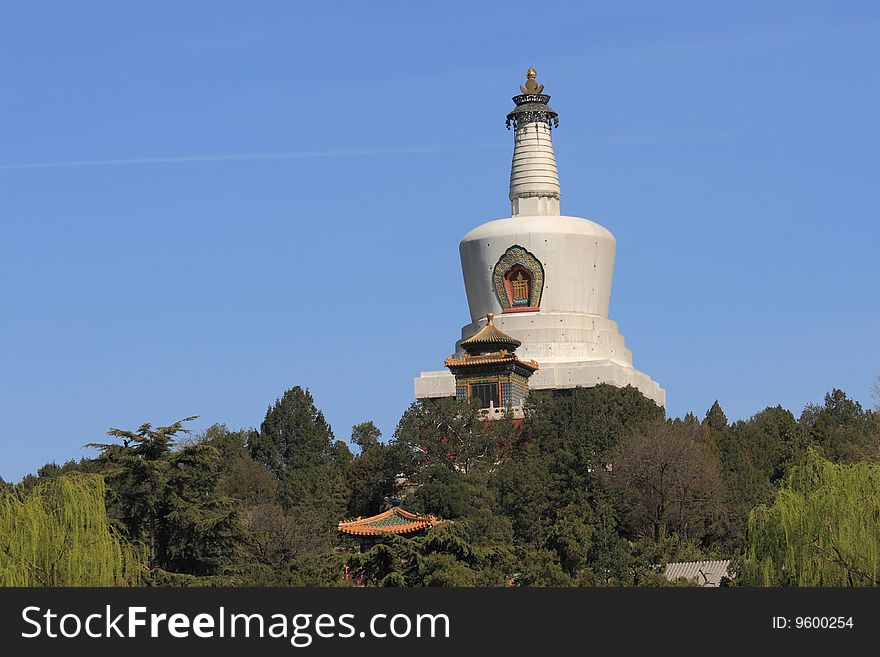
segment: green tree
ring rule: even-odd
[[[429,465],[442,465],[467,473],[475,469],[492,467],[496,461],[499,445],[504,439],[505,432],[509,432],[512,426],[509,421],[487,422],[480,418],[477,406],[450,398],[418,400],[404,413],[395,431],[393,442],[404,445],[413,456],[408,474],[412,474],[415,469]]]
[[[170,425],[153,428],[151,424],[144,424],[134,431],[111,429],[107,435],[122,439],[122,443],[91,444],[102,451],[98,461],[105,472],[108,489],[107,506],[110,516],[120,524],[127,539],[146,548],[148,568],[197,575],[216,575],[235,558],[238,524],[232,501],[218,493],[217,486],[221,470],[220,454],[216,448],[206,443],[188,444],[177,451],[173,450],[178,435],[189,433],[182,424],[196,418],[187,418]]]
[[[611,462],[612,450],[625,434],[642,425],[662,420],[665,411],[632,387],[619,388],[605,384],[592,388],[578,388],[568,392],[553,395],[533,392],[528,399],[525,419],[515,442],[508,451],[507,457],[493,473],[492,484],[497,492],[499,510],[512,521],[516,540],[537,548],[545,545],[550,527],[555,521],[557,512],[571,505],[584,509],[595,504],[596,497],[603,495],[605,484],[600,475]]]
[[[614,586],[635,585],[644,566],[634,555],[631,542],[624,536],[620,526],[620,512],[615,508],[609,495],[604,495],[597,498],[592,505],[592,515],[590,519],[590,550],[587,561],[588,565],[579,572],[576,583],[581,586]]]
[[[381,437],[381,432],[372,421],[368,421],[359,424],[352,427],[351,441],[358,446],[362,451],[378,444]]]
[[[41,482],[53,478],[69,474],[80,473],[99,473],[101,469],[100,465],[93,459],[88,458],[84,458],[78,461],[69,460],[59,466],[57,463],[53,462],[48,463],[40,467],[35,474],[27,474],[17,485],[18,489],[24,493],[28,492]]]
[[[576,388],[569,391],[557,391],[553,394],[539,392],[531,394],[526,407],[527,421],[522,439],[528,443],[544,439],[555,448],[561,448],[579,464],[600,468],[607,464],[609,452],[632,427],[661,420],[666,416],[664,410],[631,385],[620,389],[607,383],[589,388]],[[558,465],[565,466],[572,462],[566,458]]]
[[[577,577],[581,570],[588,565],[593,536],[590,507],[580,507],[569,505],[561,510],[557,515],[556,521],[550,529],[546,546],[555,552],[564,571],[573,577]]]
[[[555,475],[549,458],[536,450],[525,452],[501,464],[491,480],[491,484],[497,493],[499,511],[510,520],[517,542],[535,546],[544,545],[555,502],[565,494],[554,488]],[[581,502],[587,496],[581,495]]]
[[[300,509],[321,517],[316,531],[329,533],[345,512],[349,496],[344,477],[344,465],[351,453],[334,440],[332,429],[315,405],[310,391],[295,387],[288,390],[269,408],[259,431],[249,442],[251,456],[268,467],[278,479],[278,497],[284,507],[290,510]]]
[[[521,551],[521,555],[519,563],[519,571],[515,573],[514,580],[518,585],[533,587],[570,587],[575,583],[569,574],[565,571],[560,562],[557,553],[550,549],[525,547]]]
[[[741,580],[748,585],[781,586],[872,586],[880,585],[880,533],[877,528],[880,515],[880,465],[864,462],[848,465],[836,464],[824,458],[815,449],[809,448],[805,463],[792,469],[784,485],[779,490],[772,505],[762,505],[753,510],[749,518],[748,549],[742,567]]]
[[[784,479],[790,469],[803,459],[807,445],[807,436],[791,412],[778,405],[765,409],[754,416],[750,422],[745,424],[751,431],[747,441],[750,453],[759,470],[773,485]]]
[[[729,448],[729,444],[731,440],[730,427],[726,415],[716,398],[700,425],[701,430],[696,433],[703,442],[715,453],[720,454],[725,448]]]
[[[877,439],[880,434],[880,420],[875,413],[863,410],[859,402],[849,399],[844,391],[835,388],[824,396],[824,405],[807,405],[798,422],[807,430],[811,444],[819,446],[826,457],[835,462],[854,462],[864,458],[876,456]]]
[[[127,544],[112,527],[105,508],[105,484],[100,475],[68,474],[40,481],[25,495],[21,489],[0,491],[0,586],[122,586],[137,585],[142,582],[141,555]]]
[[[478,486],[473,485],[471,477],[462,472],[450,469],[438,463],[424,468],[417,477],[419,488],[407,498],[407,505],[415,511],[434,515],[440,518],[449,519],[465,518],[476,508],[484,505],[477,499],[482,491],[485,495],[485,488],[480,491]]]
[[[373,545],[367,552],[350,555],[348,563],[353,579],[374,586],[450,586],[461,587],[484,586],[503,586],[507,581],[507,573],[512,569],[514,562],[512,553],[504,548],[475,545],[469,539],[465,523],[440,523],[426,535],[413,538],[390,536]]]
[[[704,424],[712,430],[720,433],[724,431],[728,428],[728,420],[717,399],[716,399],[708,411],[704,420]]]
[[[793,465],[803,459],[807,434],[789,411],[778,406],[766,408],[747,421],[739,421],[722,434],[719,444],[725,490],[725,505],[726,509],[725,528],[726,540],[731,549],[743,549],[749,512],[755,506],[769,502],[775,489]]]
[[[222,495],[230,498],[235,501],[237,507],[241,508],[253,505],[275,504],[278,486],[276,476],[263,464],[256,461],[251,457],[247,444],[256,435],[256,431],[243,429],[231,432],[224,424],[214,424],[194,440],[195,444],[205,444],[213,447],[219,452],[221,472],[218,482],[218,492]]]
[[[236,545],[240,535],[240,527],[233,501],[219,492],[218,483],[222,469],[219,452],[212,445],[189,445],[168,456],[169,464],[162,507],[164,517],[159,526],[159,560],[165,570],[198,575],[212,575],[224,573],[224,568],[237,563]]]
[[[398,486],[397,477],[407,469],[408,454],[405,447],[399,443],[379,443],[381,433],[372,422],[366,422],[352,427],[352,442],[360,446],[360,453],[345,465],[345,479],[350,493],[347,506],[347,512],[350,517],[372,515],[380,511],[392,499],[398,495]]]
[[[256,431],[249,429],[230,430],[225,424],[218,423],[211,426],[191,441],[195,443],[208,443],[218,450],[223,461],[230,462],[249,455],[248,445],[256,435]]]
[[[252,459],[249,455],[245,455],[223,463],[217,489],[219,493],[233,500],[239,508],[253,505],[270,504],[275,503],[277,496],[278,482],[274,475],[262,464]]]

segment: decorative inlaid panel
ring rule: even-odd
[[[495,293],[504,312],[512,312],[539,309],[544,282],[544,271],[542,263],[531,253],[519,245],[514,245],[506,250],[496,264],[493,271],[493,285]]]

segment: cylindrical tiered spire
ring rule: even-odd
[[[560,188],[554,152],[552,146],[551,127],[558,127],[558,114],[547,105],[551,97],[542,93],[544,87],[536,82],[536,70],[529,68],[525,87],[519,86],[523,94],[512,98],[517,107],[507,115],[507,128],[513,127],[515,134],[515,144],[510,177],[511,216],[524,215],[559,215]]]

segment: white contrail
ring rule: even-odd
[[[143,158],[129,158],[98,160],[81,160],[46,162],[0,164],[0,170],[84,167],[148,164],[159,164],[259,160],[274,160],[337,157],[368,156],[468,151],[509,148],[509,144],[473,144],[469,145],[457,145],[422,147],[402,147],[379,149],[359,149],[312,151],[268,153],[202,155]]]
[[[377,156],[388,155],[421,154],[503,149],[511,148],[509,143],[498,144],[464,144],[440,146],[401,147],[378,149],[357,149],[264,153],[175,156],[142,158],[127,158],[96,160],[80,160],[45,162],[0,164],[0,170],[10,170],[137,165],[260,160],[274,160],[320,158]],[[696,133],[692,134],[674,134],[599,136],[584,141],[588,144],[605,145],[634,145],[673,142],[695,142],[723,140],[736,136],[731,133]]]

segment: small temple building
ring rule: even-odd
[[[400,535],[410,537],[422,535],[426,533],[439,522],[433,515],[421,515],[409,512],[396,505],[383,512],[373,516],[345,520],[338,522],[338,531],[360,539],[362,549],[369,543],[379,538],[390,535]]]
[[[475,403],[490,414],[506,409],[520,409],[529,393],[528,380],[539,367],[535,361],[519,359],[515,352],[522,342],[501,331],[494,325],[494,313],[488,313],[485,326],[473,336],[461,342],[461,347],[464,352],[461,356],[452,355],[443,362],[455,377],[455,396],[459,400]]]
[[[609,312],[617,240],[606,227],[584,218],[560,214],[561,193],[551,131],[559,125],[559,114],[549,106],[550,96],[543,93],[545,85],[537,83],[535,70],[530,68],[520,94],[513,97],[514,107],[506,116],[507,127],[515,134],[509,186],[510,216],[489,221],[472,230],[463,237],[459,249],[471,321],[462,328],[453,356],[445,360],[448,370],[424,371],[413,381],[416,399],[451,397],[479,399],[481,404],[500,406],[521,403],[523,387],[541,390],[561,390],[607,383],[620,387],[632,386],[663,407],[667,392],[647,375],[633,368],[632,355]],[[508,341],[492,356],[474,343],[487,330],[503,334]],[[520,357],[512,356],[514,342]]]

